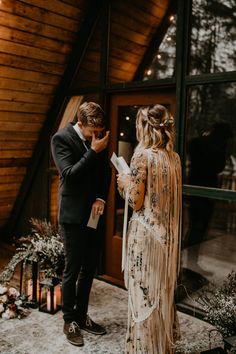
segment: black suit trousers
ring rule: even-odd
[[[91,287],[98,263],[101,246],[101,239],[98,231],[79,224],[60,224],[60,232],[63,239],[65,258],[65,266],[62,281],[62,307],[63,317],[65,322],[77,321],[79,323],[83,323],[86,317]]]

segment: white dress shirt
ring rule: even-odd
[[[73,127],[74,129],[81,139],[85,148],[87,149],[85,150],[89,150],[85,143],[86,140],[79,127],[77,123],[73,125]],[[100,200],[101,201],[105,204],[106,203],[103,199],[99,198],[96,198],[96,200]]]

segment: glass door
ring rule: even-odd
[[[136,137],[135,125],[136,115],[139,107],[158,103],[167,107],[174,116],[175,112],[175,94],[174,90],[163,90],[160,92],[157,91],[153,92],[139,93],[120,95],[115,95],[111,97],[110,116],[110,142],[109,155],[110,157],[114,151],[118,156],[123,156],[127,163],[129,164],[135,147],[137,142]],[[105,259],[105,278],[114,283],[119,285],[123,285],[123,274],[121,271],[122,235],[124,211],[124,201],[120,196],[117,190],[116,177],[116,171],[113,167],[111,186],[107,205]],[[129,210],[129,217],[133,211]]]

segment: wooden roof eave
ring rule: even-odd
[[[68,93],[72,87],[84,55],[99,18],[103,9],[109,0],[90,0],[84,22],[81,27],[78,36],[79,45],[76,43],[73,50],[68,64],[62,78],[50,109],[49,108],[48,116],[43,126],[32,157],[20,189],[9,219],[5,229],[6,236],[13,234],[18,220],[29,192],[35,176],[43,153],[48,146],[51,134],[57,125],[68,98]]]

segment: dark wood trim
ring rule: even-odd
[[[116,84],[107,84],[104,88],[107,94],[111,93],[128,92],[131,90],[148,90],[153,88],[172,87],[176,84],[176,78],[174,77],[172,78],[162,79],[156,80],[142,81],[138,81],[128,82]],[[211,74],[207,74],[191,76],[185,76],[185,85],[190,86],[204,84],[210,84],[230,82],[236,82],[236,72],[234,71],[232,72],[219,73]],[[94,87],[88,86],[89,87],[84,87],[78,90],[68,90],[68,96],[81,95],[83,94],[101,92],[101,86]]]
[[[236,71],[231,71],[233,72],[227,72],[210,74],[206,74],[191,76],[187,76],[186,81],[186,85],[190,86],[190,85],[209,84],[217,83],[234,82],[236,81]]]
[[[189,24],[191,13],[191,0],[184,1],[178,1],[177,18],[177,40],[176,47],[177,45],[176,58],[176,117],[176,148],[180,155],[183,162],[184,160],[184,142],[185,126],[186,104],[187,103],[186,96],[186,79],[188,63],[188,51],[190,38],[189,29]]]
[[[128,82],[110,85],[109,84],[104,87],[104,93],[109,95],[111,93],[123,93],[133,91],[143,91],[162,88],[169,88],[167,87],[173,88],[175,85],[175,78],[169,78],[165,79],[145,81],[139,82],[141,81]],[[88,93],[94,93],[99,92],[101,91],[101,87],[93,87],[89,86],[91,87],[85,87],[78,90],[72,90],[68,91],[68,95],[70,96],[87,94]]]
[[[14,234],[17,221],[20,217],[23,207],[37,171],[41,158],[45,150],[49,148],[50,141],[50,137],[54,129],[56,129],[60,121],[61,116],[68,100],[68,91],[73,85],[81,63],[88,45],[101,13],[108,0],[90,0],[90,4],[85,15],[85,19],[78,34],[78,38],[72,53],[68,64],[57,91],[52,105],[42,130],[30,163],[28,167],[26,175],[16,200],[8,223],[5,230],[6,235]]]
[[[213,199],[225,200],[232,201],[236,201],[236,191],[233,191],[224,189],[205,187],[200,186],[186,185],[184,183],[183,188],[183,195],[205,197]]]
[[[170,87],[174,87],[175,83],[175,79],[169,78],[167,79],[154,80],[146,81],[141,81],[127,82],[125,83],[112,85],[107,87],[106,89],[108,93],[117,93],[121,92],[138,91],[144,91],[152,89],[165,88]]]

